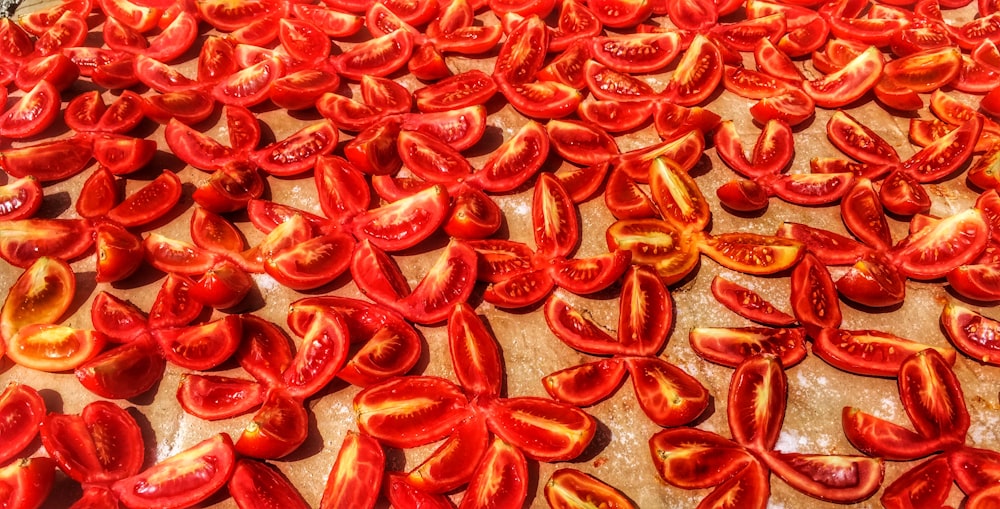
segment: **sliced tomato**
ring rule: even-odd
[[[115,482],[111,487],[122,502],[130,507],[180,507],[196,504],[208,498],[226,484],[232,474],[236,459],[232,441],[227,434],[221,433],[194,445],[166,459],[135,475]]]
[[[840,326],[842,318],[836,287],[828,270],[820,260],[811,253],[807,253],[792,271],[792,305],[793,313],[801,324],[807,327],[807,331],[811,336],[820,330],[828,328],[836,328]]]
[[[499,84],[499,90],[518,111],[529,117],[538,119],[547,118],[562,118],[576,111],[583,96],[574,88],[557,82],[541,81],[526,83],[512,84],[502,80]]]
[[[627,35],[595,37],[591,40],[591,56],[599,62],[619,72],[634,73],[656,72],[667,67],[679,53],[681,48],[681,37],[677,31],[664,31],[656,33],[639,33]]]
[[[332,47],[331,39],[315,24],[307,20],[286,17],[279,20],[278,38],[284,50],[293,58],[304,63],[312,64],[328,57]]]
[[[747,274],[759,275],[774,274],[794,267],[804,255],[804,246],[798,242],[773,236],[748,233],[729,233],[707,237],[697,248],[722,266]]]
[[[210,94],[195,90],[169,92],[147,97],[145,115],[158,123],[165,124],[173,117],[184,123],[190,125],[206,119],[214,110],[215,102]]]
[[[418,109],[423,112],[429,112],[448,111],[474,105],[483,104],[497,92],[497,85],[493,78],[480,70],[473,69],[436,82],[413,92],[414,99]]]
[[[677,69],[671,77],[665,88],[660,94],[667,100],[683,106],[692,106],[702,103],[715,91],[722,80],[723,68],[722,54],[713,41],[698,33],[677,64]]]
[[[472,292],[476,278],[476,252],[466,244],[453,240],[439,256],[435,263],[413,291],[399,302],[403,315],[412,321],[423,324],[435,323],[446,318],[455,304],[465,301]]]
[[[950,175],[959,169],[971,157],[983,128],[983,116],[973,116],[958,128],[948,133],[922,149],[903,163],[903,170],[910,174],[915,180],[921,183],[927,183],[939,180]]]
[[[146,315],[132,303],[121,299],[106,291],[102,291],[97,294],[92,302],[90,318],[94,329],[103,334],[111,341],[120,343],[130,341],[146,330]]]
[[[43,189],[38,179],[32,176],[12,179],[0,187],[0,220],[10,221],[31,218],[41,206],[43,195]]]
[[[910,356],[931,347],[892,334],[874,330],[857,330],[853,331],[834,329],[824,329],[813,336],[814,343],[813,350],[816,354],[834,366],[852,373],[873,376],[893,377],[897,374],[903,361]],[[952,365],[957,355],[952,349],[938,348],[936,350]]]
[[[103,348],[105,341],[104,335],[94,331],[77,329],[67,326],[37,323],[25,326],[7,340],[6,353],[10,359],[19,365],[45,372],[58,372],[72,370],[96,355]]]
[[[389,75],[403,67],[412,55],[414,44],[413,37],[410,32],[403,30],[397,30],[353,46],[350,50],[333,57],[333,65],[342,76],[359,81],[366,75],[383,77]]]
[[[915,279],[932,279],[942,277],[959,266],[972,262],[984,251],[989,238],[989,228],[981,210],[973,208],[949,217],[912,233],[895,246],[890,256],[903,274]]]
[[[57,18],[56,22],[35,40],[35,52],[42,56],[46,56],[56,54],[64,49],[83,45],[89,30],[84,16],[71,10],[66,10]]]
[[[86,389],[99,396],[111,399],[125,399],[134,397],[144,393],[154,387],[161,379],[167,363],[159,353],[156,345],[149,336],[142,335],[127,343],[103,352],[74,370],[76,377]]]
[[[0,468],[0,489],[4,491],[5,504],[11,507],[20,508],[32,508],[41,507],[50,493],[54,484],[57,464],[50,458],[40,456],[16,460]]]
[[[952,473],[958,486],[964,491],[971,494],[991,488],[997,481],[997,469],[1000,464],[1000,455],[995,451],[967,446],[960,446],[951,453],[946,455]]]
[[[557,509],[570,509],[576,506],[579,501],[625,509],[634,507],[632,503],[622,492],[594,477],[572,468],[561,468],[552,473],[544,488],[544,494],[550,507]]]
[[[898,163],[900,159],[894,147],[871,129],[859,122],[848,113],[842,110],[838,110],[830,118],[826,126],[827,137],[836,147],[853,159],[874,164],[891,164]]]
[[[762,123],[772,119],[780,119],[793,126],[800,125],[814,116],[816,104],[812,97],[798,88],[793,87],[776,96],[764,98],[750,108],[750,113],[755,120]]]
[[[204,324],[192,326],[154,329],[152,333],[167,360],[174,364],[190,370],[206,370],[217,366],[233,355],[238,347],[242,331],[242,323],[238,315],[228,315],[223,318]]]
[[[907,358],[902,364],[897,378],[903,407],[918,433],[931,439],[942,439],[950,443],[964,443],[970,420],[960,383],[948,362],[936,349],[926,349]]]
[[[448,435],[454,427],[468,418],[471,412],[468,400],[456,384],[441,378],[426,376],[412,376],[395,378],[370,386],[358,393],[354,400],[354,406],[360,429],[387,445],[404,448],[427,444],[441,439]]]
[[[887,250],[892,244],[891,234],[885,213],[871,181],[865,178],[859,178],[843,197],[841,203],[841,216],[847,228],[865,244],[880,252]]]
[[[692,427],[681,427],[658,431],[649,439],[649,446],[653,463],[660,477],[670,484],[683,489],[700,489],[718,486],[739,475],[740,471],[757,461],[752,454],[741,446],[716,434]]]
[[[593,96],[600,100],[631,101],[655,99],[656,94],[651,86],[647,83],[630,74],[617,71],[594,60],[588,59],[583,65],[583,76],[587,87]]]
[[[456,305],[448,320],[448,334],[451,357],[457,378],[466,393],[478,396],[499,397],[502,387],[502,365],[500,351],[495,339],[469,305],[464,302]]]
[[[855,448],[870,456],[884,458],[888,460],[908,461],[926,456],[941,449],[941,443],[935,440],[930,440],[909,429],[864,412],[852,407],[844,407],[842,415],[843,428],[847,437]]]
[[[59,92],[50,82],[44,80],[39,82],[0,116],[0,134],[8,138],[20,139],[38,135],[54,123],[58,115],[61,102]]]
[[[432,186],[409,197],[368,211],[353,218],[351,229],[358,238],[369,241],[381,249],[389,251],[397,251],[412,247],[427,238],[442,225],[447,217],[448,209],[448,194],[443,186]]]
[[[492,153],[482,168],[470,178],[487,191],[496,192],[507,192],[518,188],[538,172],[548,155],[550,144],[546,131],[538,122],[528,121],[509,139]]]
[[[295,4],[290,7],[292,15],[300,19],[308,19],[327,35],[333,38],[348,37],[358,32],[364,25],[363,17],[353,13],[344,12],[321,5],[303,4]]]
[[[886,487],[879,500],[885,507],[891,509],[922,506],[943,506],[953,485],[954,475],[950,469],[946,456],[936,456],[908,470]]]
[[[871,46],[852,60],[842,69],[815,80],[803,82],[803,89],[819,106],[832,109],[847,105],[858,99],[875,86],[882,74],[883,64],[883,58],[877,47]]]
[[[747,359],[760,354],[777,356],[784,367],[790,367],[802,361],[806,357],[805,332],[803,328],[767,328],[761,327],[719,328],[697,327],[690,331],[689,340],[694,351],[707,360],[726,366],[734,368]]]
[[[601,23],[606,26],[616,28],[634,27],[648,18],[653,10],[653,3],[645,0],[595,0],[587,2],[587,5]]]
[[[484,419],[475,413],[467,420],[459,424],[443,443],[434,450],[428,457],[405,476],[405,483],[419,490],[435,494],[446,493],[469,482],[489,445],[489,435]]]
[[[884,207],[892,213],[903,216],[911,216],[915,214],[928,212],[931,206],[931,199],[927,192],[911,174],[901,171],[894,171],[884,180],[879,190],[879,198]]]
[[[283,140],[274,143],[259,150],[254,156],[255,161],[259,164],[262,169],[272,175],[285,177],[299,174],[313,167],[316,163],[317,158],[327,154],[336,147],[340,135],[331,122],[325,120],[302,128]]]
[[[665,427],[681,425],[695,420],[708,406],[708,392],[700,382],[680,368],[659,358],[634,357],[626,359],[625,364],[631,377],[639,405],[644,412],[653,422]]]
[[[76,286],[76,278],[67,262],[55,258],[41,257],[27,267],[9,289],[0,313],[0,337],[9,344],[12,339],[21,329],[34,324],[56,324],[68,309],[74,297]]]
[[[64,472],[73,479],[82,483],[102,483],[112,482],[138,473],[142,467],[144,454],[141,430],[133,417],[125,410],[113,403],[105,401],[96,401],[87,404],[79,415],[69,415],[53,413],[47,416],[42,423],[40,429],[43,445]]]
[[[320,506],[324,508],[358,504],[365,506],[374,505],[379,492],[386,466],[385,453],[378,441],[367,435],[351,431],[345,437],[327,479]]]
[[[711,290],[714,297],[729,309],[743,317],[765,325],[776,326],[788,326],[795,323],[794,317],[778,309],[754,291],[724,277],[717,275],[712,281]]]
[[[205,420],[215,420],[238,416],[250,411],[264,403],[265,390],[261,383],[250,380],[216,375],[188,374],[183,375],[177,389],[176,397],[185,412]]]
[[[776,175],[783,172],[791,162],[793,155],[794,145],[790,126],[782,120],[771,120],[766,122],[754,146],[751,158],[747,158],[738,134],[732,121],[723,121],[715,132],[714,139],[719,155],[727,165],[739,173],[750,178],[767,175]]]
[[[156,140],[109,134],[103,134],[93,138],[93,155],[100,165],[116,175],[123,175],[130,174],[146,166],[156,154],[157,150]]]
[[[995,364],[999,361],[994,352],[1000,347],[994,339],[996,333],[1000,328],[1000,322],[985,316],[965,306],[950,301],[943,309],[940,319],[941,325],[952,344],[961,351],[980,362]]]
[[[324,388],[336,375],[343,365],[347,357],[350,340],[348,328],[342,315],[333,309],[322,307],[310,321],[308,327],[303,333],[302,343],[288,367],[281,375],[289,393],[295,398],[303,399],[312,395]]]
[[[465,509],[492,505],[498,507],[521,507],[527,498],[527,461],[519,449],[497,437],[491,443],[476,469],[462,502],[459,507]]]
[[[798,490],[820,499],[844,503],[851,503],[866,499],[879,490],[884,474],[884,460],[860,456],[820,455],[793,453],[780,453],[774,452],[764,455],[766,464],[777,475]]]
[[[267,394],[261,407],[256,413],[251,421],[242,431],[235,444],[235,451],[242,455],[264,459],[274,459],[286,456],[300,447],[308,436],[308,414],[301,401],[293,397],[280,389],[272,389]]]
[[[342,232],[334,232],[310,239],[272,254],[265,259],[264,270],[284,286],[298,290],[304,290],[317,288],[333,281],[348,269],[355,242],[354,238]]]
[[[161,285],[149,312],[149,328],[156,330],[163,330],[186,326],[195,320],[202,313],[203,305],[191,297],[191,288],[193,284],[189,278],[169,272]]]
[[[592,405],[606,398],[615,392],[621,385],[627,372],[623,359],[612,357],[563,369],[545,376],[542,380],[543,385],[550,396],[557,400],[580,407]]]
[[[28,267],[42,257],[48,257],[64,260],[71,260],[83,255],[93,242],[90,227],[84,220],[74,219],[23,219],[1,223],[0,230],[4,235],[0,239],[0,257],[17,267]]]
[[[304,69],[282,76],[270,84],[269,97],[274,104],[289,110],[301,110],[313,107],[323,94],[336,89],[339,85],[339,78],[336,74],[316,69]]]
[[[4,424],[0,429],[9,444],[0,455],[0,463],[4,463],[20,454],[35,438],[38,432],[39,426],[46,414],[46,408],[45,403],[40,394],[31,386],[11,380],[0,394],[0,415]]]
[[[776,443],[785,412],[787,392],[787,379],[779,359],[772,355],[749,357],[738,365],[732,377],[729,391],[727,413],[733,438],[738,443],[758,452],[770,451]]]
[[[309,506],[297,489],[274,467],[270,466],[266,463],[249,459],[242,458],[237,461],[231,477],[227,483],[227,487],[237,505],[241,507],[265,507],[269,505],[275,507],[283,507],[289,509],[307,509]]]
[[[859,304],[875,308],[884,308],[898,305],[903,301],[905,294],[905,276],[884,256],[879,253],[868,253],[859,258],[836,283],[837,289],[844,298]]]
[[[481,402],[490,429],[505,441],[518,449],[528,457],[545,461],[560,461],[577,457],[591,441],[596,430],[596,425],[592,417],[573,406],[543,398],[527,397],[504,399],[490,399]]]
[[[211,90],[212,97],[219,102],[228,105],[234,105],[248,107],[259,104],[268,98],[272,84],[285,74],[285,66],[280,59],[273,57],[261,61],[234,73],[216,83]]]
[[[18,68],[14,78],[15,85],[23,91],[30,92],[40,81],[47,81],[58,91],[66,90],[80,76],[80,69],[73,61],[61,53],[56,53],[48,56],[40,57],[27,61]]]
[[[201,18],[214,27],[225,32],[230,32],[246,26],[258,20],[279,9],[279,3],[273,0],[255,0],[234,5],[223,0],[206,0],[195,3]]]
[[[105,218],[126,227],[131,227],[144,225],[162,218],[179,202],[181,195],[181,181],[172,171],[164,170],[159,176],[129,196],[122,202],[109,211]]]
[[[606,232],[609,246],[616,249],[626,249],[631,251],[633,263],[652,265],[666,284],[673,284],[684,278],[693,270],[699,261],[698,248],[686,234],[664,221],[655,219],[636,219],[634,220],[621,220],[611,225]]]

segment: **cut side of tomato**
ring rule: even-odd
[[[5,463],[22,452],[35,438],[38,432],[38,428],[46,413],[46,406],[40,394],[32,387],[12,380],[0,394],[0,415],[4,424],[0,429],[9,444],[0,455],[0,463]]]

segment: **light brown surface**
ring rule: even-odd
[[[569,466],[585,471],[619,488],[642,508],[694,508],[708,491],[685,491],[666,486],[658,477],[649,458],[648,440],[658,429],[637,407],[629,381],[612,398],[586,409],[600,422],[593,445],[576,461],[557,464],[531,463],[530,507],[546,507],[541,490],[553,469]],[[804,362],[788,370],[789,387],[788,408],[778,450],[842,454],[857,453],[844,437],[840,422],[841,408],[848,404],[908,426],[893,380],[844,374],[811,354]],[[662,356],[702,381],[713,397],[709,410],[696,426],[729,437],[724,410],[731,371],[696,357],[688,345],[687,332],[695,326],[736,326],[749,324],[716,302],[708,290],[713,275],[721,273],[760,292],[785,311],[789,311],[787,275],[763,278],[731,273],[704,257],[696,276],[670,289],[676,306],[675,326]],[[559,342],[548,330],[539,309],[507,312],[482,302],[478,292],[472,297],[502,346],[509,395],[546,395],[539,380],[547,374],[592,359]],[[336,380],[327,390],[307,401],[312,421],[309,441],[291,456],[275,462],[311,504],[317,505],[328,473],[345,433],[357,427],[350,402],[358,389]],[[181,370],[171,366],[154,393],[120,403],[134,414],[145,432],[148,466],[220,430],[237,437],[249,415],[212,423],[184,414],[174,396]],[[954,298],[943,281],[920,283],[909,281],[906,301],[900,308],[872,314],[843,303],[845,329],[874,328],[931,345],[948,345],[937,321],[944,303]],[[772,234],[784,220],[795,220],[846,234],[835,206],[805,209],[773,199],[766,213],[757,217],[735,217],[716,203],[715,188],[734,177],[710,148],[692,173],[712,204],[714,233],[743,230]],[[968,445],[1000,450],[1000,412],[996,401],[1000,368],[982,366],[960,355],[955,370],[961,381],[972,420]],[[91,299],[103,289],[148,310],[163,276],[147,271],[112,286],[93,282],[93,260],[89,256],[72,264],[78,278],[77,298],[65,324],[88,328]],[[160,156],[128,184],[133,191],[164,168],[175,170],[185,185],[185,196],[170,218],[156,230],[172,238],[189,239],[190,190],[208,175],[182,164],[167,153],[161,128],[147,122],[141,127],[160,142]],[[76,413],[95,397],[80,386],[72,374],[44,374],[22,368],[0,360],[0,386],[11,380],[23,381],[41,390],[50,411]],[[318,292],[298,293],[280,287],[266,275],[257,275],[255,292],[234,312],[253,312],[282,325],[289,302],[315,293],[360,296],[347,276]],[[790,172],[807,172],[811,157],[839,154],[826,139],[824,128],[830,112],[818,110],[814,121],[795,130],[795,161]],[[906,139],[907,119],[896,118],[869,103],[848,111],[893,144],[904,159],[915,151]],[[586,256],[606,251],[604,231],[613,221],[599,196],[580,206],[583,239],[577,255]],[[486,153],[512,134],[523,118],[500,100],[491,103],[487,135],[493,143],[470,150],[473,166],[480,167]],[[934,200],[932,214],[946,216],[970,207],[976,195],[961,177],[927,187]],[[495,198],[507,216],[505,227],[512,239],[530,242],[530,188]],[[427,343],[417,372],[453,378],[443,326],[419,328]],[[77,192],[90,169],[78,176],[46,187],[41,217],[73,217]],[[270,199],[318,212],[310,172],[300,179],[269,179]],[[748,117],[748,102],[723,91],[707,107],[735,121],[747,147],[760,131]],[[820,502],[788,487],[782,480],[772,475],[772,508],[845,507]],[[617,291],[616,287],[600,295],[576,299],[611,330],[617,325]],[[281,110],[255,107],[261,121],[280,139],[317,115],[289,117]],[[439,252],[440,241],[427,251],[408,253],[397,258],[413,284]],[[623,152],[660,140],[651,125],[617,138]],[[416,465],[431,447],[408,451],[388,451],[389,469],[404,470]],[[62,477],[46,507],[64,507],[80,493],[74,483]],[[1,264],[0,289],[8,289],[21,270]],[[491,61],[449,58],[453,69],[475,65],[491,70]],[[886,470],[886,485],[915,463],[889,463]],[[235,218],[251,243],[261,238],[244,216]],[[210,501],[212,506],[233,507],[232,500],[219,496]],[[906,224],[892,220],[896,240],[904,235]],[[879,507],[876,497],[847,507]],[[955,486],[949,504],[957,506],[962,496]],[[658,91],[668,74],[649,79]],[[412,90],[421,85],[408,76],[401,81]],[[987,308],[986,315],[1000,317],[996,308]],[[549,170],[558,167],[558,157],[552,157]],[[224,139],[221,127],[212,131]],[[36,6],[23,5],[21,13]]]

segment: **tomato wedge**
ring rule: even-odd
[[[43,445],[59,466],[69,477],[81,483],[91,483],[104,484],[137,474],[143,466],[144,453],[141,429],[133,417],[125,410],[113,403],[106,401],[96,401],[87,404],[79,415],[70,415],[55,413],[49,414],[41,423],[40,432]]]
[[[103,335],[94,331],[77,329],[67,326],[47,324],[32,324],[23,327],[9,339],[6,349],[7,356],[17,364],[40,371],[51,372],[60,372],[74,369],[94,356],[104,347],[105,339]]]
[[[360,430],[393,447],[408,448],[435,442],[447,436],[454,427],[468,418],[471,412],[467,398],[457,385],[442,378],[426,376],[410,376],[391,379],[368,387],[357,394],[354,400],[354,407]]]
[[[991,364],[997,364],[1000,360],[995,352],[1000,348],[996,340],[996,334],[1000,329],[1000,322],[985,316],[963,305],[950,301],[944,308],[940,318],[940,322],[947,336],[956,348],[980,362]]]
[[[381,445],[371,436],[351,431],[347,433],[342,443],[336,459],[328,476],[320,504],[321,508],[343,507],[358,504],[362,506],[373,506],[379,494],[386,463],[385,453]]]
[[[227,483],[228,489],[239,507],[282,507],[288,509],[307,509],[309,506],[297,489],[275,468],[263,462],[242,458],[236,461],[232,476]]]
[[[166,367],[166,362],[160,354],[152,338],[146,335],[142,335],[129,342],[104,352],[79,367],[74,371],[77,378],[86,389],[102,397],[112,399],[123,399],[135,397],[153,388],[161,379]]]
[[[44,401],[39,393],[33,387],[11,380],[0,394],[0,415],[4,424],[0,429],[9,445],[0,454],[0,463],[6,464],[7,461],[21,453],[35,438],[39,425],[45,416],[46,408]]]
[[[479,464],[463,498],[460,508],[486,507],[492,505],[498,507],[522,507],[527,498],[528,482],[528,474],[527,461],[519,449],[499,438],[494,438]]]
[[[874,376],[892,377],[898,373],[902,364],[908,357],[929,347],[923,344],[884,332],[873,330],[858,330],[852,331],[836,329],[824,329],[813,336],[813,350],[817,355],[836,367],[855,374]],[[956,357],[955,350],[943,348],[935,348],[950,365],[954,364]]]
[[[0,312],[0,337],[9,345],[15,335],[27,326],[35,324],[56,324],[68,309],[75,295],[76,277],[68,263],[54,258],[42,257],[27,267],[10,288]]]
[[[802,361],[807,353],[805,342],[805,332],[803,328],[772,328],[758,327],[724,328],[696,327],[689,332],[689,341],[693,350],[707,360],[726,366],[735,368],[745,360],[758,355],[775,355],[781,360],[782,366],[790,367]]]
[[[883,65],[883,58],[881,53],[875,46],[871,46],[852,60],[842,69],[818,79],[804,82],[803,89],[819,106],[832,109],[847,105],[858,99],[875,86],[882,75]]]
[[[544,488],[544,494],[550,507],[557,509],[573,509],[580,501],[622,509],[629,509],[634,507],[631,501],[620,491],[592,476],[571,468],[562,468],[552,473]]]
[[[286,456],[300,447],[308,435],[308,413],[301,402],[280,388],[269,390],[261,407],[242,431],[235,444],[235,451],[242,455],[264,459],[274,459]]]
[[[32,175],[21,178],[14,178],[4,185],[0,185],[0,220],[10,221],[29,218],[35,215],[42,203],[43,189],[38,179]]]

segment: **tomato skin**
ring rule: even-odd
[[[842,110],[837,110],[831,117],[826,126],[827,137],[837,148],[852,158],[857,160],[875,164],[894,164],[900,162],[900,158],[894,147],[871,129],[859,122],[848,113]]]
[[[214,375],[201,375],[186,372],[181,378],[176,395],[178,401],[185,412],[205,420],[216,420],[241,415],[259,406],[264,402],[265,390],[261,383],[243,379]]]
[[[271,12],[277,11],[279,7],[278,2],[271,0],[255,0],[234,5],[224,1],[216,0],[205,0],[195,2],[200,17],[213,27],[225,32],[230,32],[250,24],[264,17]]]
[[[951,470],[959,487],[964,491],[971,494],[990,488],[996,481],[996,468],[1000,461],[1000,456],[995,451],[962,445],[956,448],[946,455]]]
[[[640,408],[654,422],[661,426],[667,427],[676,426],[691,422],[704,412],[708,405],[709,395],[707,389],[696,379],[680,368],[659,358],[639,357],[626,358],[625,365],[630,375]]]
[[[241,455],[264,459],[274,459],[286,456],[300,447],[308,436],[308,414],[301,401],[295,398],[282,389],[277,388],[268,391],[261,408],[257,411],[252,420],[242,431],[235,444],[235,451]]]
[[[870,253],[864,255],[853,264],[844,275],[836,281],[837,290],[844,298],[859,304],[875,308],[884,308],[897,305],[904,301],[905,293],[905,277],[885,257],[878,253]]]
[[[888,509],[902,509],[910,507],[920,507],[943,506],[954,481],[954,476],[948,464],[947,457],[938,455],[928,460],[907,471],[886,487],[880,498],[881,504]]]
[[[106,291],[101,291],[95,297],[91,305],[91,322],[95,330],[107,336],[110,341],[118,343],[129,342],[147,329],[146,315],[132,303],[121,299]]]
[[[167,214],[180,200],[182,192],[180,179],[172,171],[164,170],[158,177],[145,186],[129,196],[121,203],[108,212],[107,219],[123,226],[130,227],[144,225],[161,218]]]
[[[112,488],[124,505],[133,509],[158,507],[163,508],[175,508],[184,507],[201,502],[221,488],[231,477],[236,461],[232,440],[226,433],[220,433],[188,448],[181,452],[164,460],[134,476],[113,483]]]
[[[860,456],[832,455],[819,455],[771,452],[764,455],[765,462],[772,471],[796,489],[820,499],[842,503],[856,502],[868,498],[879,489],[884,475],[884,460]]]
[[[30,218],[35,215],[41,205],[43,196],[43,190],[37,178],[33,176],[12,179],[0,187],[0,221],[7,221]]]
[[[218,320],[197,326],[154,329],[152,335],[159,345],[166,359],[174,364],[190,370],[207,370],[217,366],[233,355],[238,347],[242,330],[242,323],[239,315],[228,315]]]
[[[970,264],[960,266],[946,275],[949,285],[959,294],[967,298],[980,301],[995,301],[1000,300],[1000,272],[995,264],[984,263]]]
[[[327,479],[319,507],[323,509],[332,509],[340,507],[373,507],[378,496],[386,467],[385,452],[377,440],[366,434],[349,431],[345,437]]]
[[[0,415],[3,425],[0,429],[7,445],[0,454],[0,464],[6,464],[8,460],[18,455],[34,440],[39,426],[46,414],[46,406],[40,394],[33,387],[11,380],[0,394]]]
[[[788,326],[795,323],[794,317],[778,309],[755,292],[721,276],[717,275],[712,281],[711,292],[715,298],[729,309],[746,318],[765,325],[776,326]]]
[[[882,73],[883,65],[882,56],[876,47],[871,46],[849,63],[842,69],[817,80],[803,82],[803,89],[821,107],[833,109],[852,103],[874,87]]]
[[[322,121],[303,128],[283,140],[276,142],[257,151],[253,157],[263,170],[274,176],[286,177],[296,175],[307,171],[315,165],[317,158],[327,154],[336,147],[340,134],[330,121]]]
[[[627,372],[623,359],[613,357],[560,370],[543,377],[542,381],[547,393],[556,400],[581,407],[592,405],[606,398],[615,392],[621,385]]]
[[[853,331],[834,329],[824,329],[813,336],[813,351],[827,362],[850,373],[871,376],[891,377],[897,374],[903,362],[910,356],[929,347],[920,343],[877,330],[857,330]],[[950,349],[936,348],[949,364],[954,364],[956,357],[955,351]]]
[[[356,45],[346,52],[332,58],[332,62],[338,73],[349,79],[359,81],[365,76],[374,76],[385,77],[402,68],[411,56],[414,46],[414,39],[410,32],[403,30],[397,30]]]

